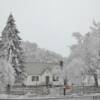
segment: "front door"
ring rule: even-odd
[[[48,76],[46,76],[46,85],[49,85],[50,77]]]

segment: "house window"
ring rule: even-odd
[[[59,81],[59,76],[55,75],[53,75],[53,81]]]
[[[32,81],[39,81],[39,76],[32,76]]]
[[[35,81],[35,76],[32,76],[32,81]]]

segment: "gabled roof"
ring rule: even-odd
[[[47,69],[51,71],[54,67],[55,65],[49,63],[35,62],[29,62],[25,63],[25,70],[28,75],[40,75],[41,74]]]

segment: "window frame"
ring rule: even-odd
[[[35,81],[39,81],[39,76],[32,76],[32,79],[30,80]]]
[[[53,78],[53,81],[59,81],[59,76],[55,74],[54,74],[52,78]]]

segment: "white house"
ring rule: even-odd
[[[24,80],[24,84],[27,86],[31,86],[46,85],[63,85],[63,79],[61,74],[63,74],[61,72],[60,65],[58,64],[45,63],[41,62],[40,63],[36,62],[38,63],[34,62],[28,62],[30,63],[26,63],[25,68],[27,74],[27,78]]]

